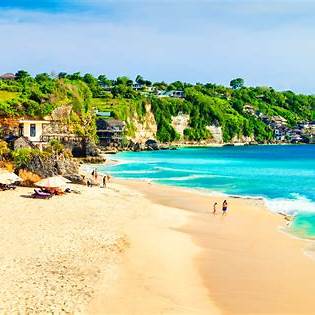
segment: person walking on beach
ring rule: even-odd
[[[96,182],[98,178],[98,174],[96,168],[94,171],[94,179]]]
[[[218,204],[216,201],[213,205],[213,213],[212,211],[213,215],[216,215],[217,210],[217,206]]]
[[[103,188],[106,188],[107,186],[107,175],[103,176]]]
[[[222,215],[225,215],[226,214],[228,205],[226,200],[224,200],[222,207]]]
[[[87,179],[86,184],[87,182],[87,187],[92,187],[92,181],[89,179]]]

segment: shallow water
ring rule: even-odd
[[[115,156],[121,163],[109,167],[100,166],[99,171],[108,173],[121,178],[141,179],[148,180],[168,185],[204,189],[234,195],[260,197],[265,198],[268,207],[273,211],[296,215],[296,219],[292,225],[292,229],[300,234],[315,235],[315,145],[272,145],[267,146],[254,146],[207,148],[186,148],[170,151],[126,152],[120,153]]]

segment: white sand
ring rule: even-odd
[[[15,191],[0,192],[0,219],[1,225],[0,234],[1,258],[0,271],[0,313],[15,313],[28,314],[49,313],[64,314],[68,313],[113,314],[184,314],[205,313],[208,309],[213,309],[192,258],[199,250],[186,234],[171,229],[187,222],[187,215],[177,210],[155,205],[140,194],[121,185],[111,184],[109,189],[77,187],[83,194],[70,194],[55,197],[50,200],[34,200],[22,196],[31,194],[32,189],[19,188]]]
[[[33,189],[19,188],[15,191],[0,192],[0,314],[136,314],[211,314],[236,315],[241,314],[314,315],[315,301],[313,295],[315,288],[315,262],[303,254],[306,242],[290,237],[278,229],[285,223],[282,218],[268,212],[261,201],[228,198],[230,211],[226,217],[210,215],[212,201],[222,202],[222,196],[208,196],[173,188],[141,183],[120,181],[109,185],[109,189],[75,187],[83,193],[57,196],[50,200],[35,200],[22,197],[31,193]]]

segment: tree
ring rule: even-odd
[[[111,86],[112,83],[111,80],[110,80],[105,76],[107,75],[99,75],[98,77],[98,81],[100,85],[104,87]]]
[[[20,81],[21,80],[31,77],[30,75],[27,71],[23,70],[19,70],[15,75],[16,80]]]
[[[116,85],[120,85],[131,86],[133,83],[132,79],[131,81],[127,76],[120,76],[122,77],[117,77],[116,81]]]
[[[43,82],[51,80],[50,76],[46,73],[39,73],[41,74],[37,74],[35,77],[35,80],[40,83]]]
[[[244,80],[241,78],[237,78],[232,80],[231,79],[230,84],[231,88],[234,89],[242,88],[244,85]]]
[[[82,79],[81,74],[80,72],[76,72],[72,74],[68,74],[67,77],[68,79],[73,80],[80,80]]]
[[[61,79],[63,79],[67,77],[67,73],[65,72],[61,72],[58,74],[58,78]]]
[[[97,85],[97,79],[91,74],[88,73],[83,76],[83,81],[89,85]]]
[[[142,84],[140,85],[145,84],[145,82],[146,82],[142,76],[138,74],[136,77],[135,81],[137,82],[135,83]]]

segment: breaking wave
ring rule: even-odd
[[[297,193],[292,193],[290,198],[265,199],[266,204],[269,209],[274,212],[278,213],[282,213],[290,215],[296,215],[300,213],[314,213],[315,215],[315,202],[309,199],[304,196]]]

